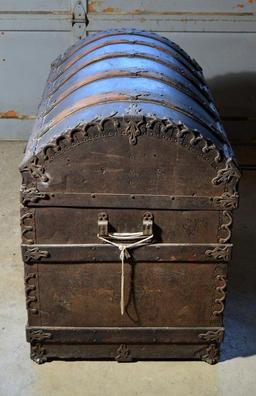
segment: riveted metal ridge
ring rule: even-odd
[[[104,47],[112,45],[125,44],[129,44],[132,46],[137,45],[151,48],[162,52],[177,60],[184,67],[188,69],[191,73],[195,74],[198,79],[201,83],[204,83],[204,80],[201,74],[200,74],[186,61],[184,62],[183,58],[176,53],[172,51],[166,49],[160,46],[147,42],[136,40],[121,39],[123,40],[110,40],[103,43],[98,44],[91,48],[89,48],[82,53],[76,55],[76,57],[69,59],[56,69],[56,71],[53,75],[56,80],[59,76],[82,58],[87,55],[92,53],[98,49],[104,48]]]
[[[93,34],[78,41],[73,45],[66,50],[63,55],[61,55],[57,58],[55,60],[52,64],[52,68],[58,67],[60,65],[71,56],[82,48],[89,44],[99,40],[103,38],[116,36],[123,35],[127,34],[127,35],[151,38],[160,42],[166,45],[175,50],[194,66],[201,73],[201,68],[196,61],[191,58],[184,50],[175,43],[168,39],[159,35],[155,34],[151,32],[142,31],[134,29],[111,29],[113,30],[104,31],[100,33]]]
[[[190,118],[198,123],[208,130],[215,134],[219,139],[223,140],[223,136],[213,125],[209,125],[206,120],[203,120],[193,113],[188,111],[187,110],[169,102],[164,100],[158,99],[153,97],[149,98],[147,94],[138,95],[134,97],[125,94],[119,93],[115,93],[111,92],[98,95],[91,96],[76,102],[72,107],[67,108],[56,115],[49,123],[44,125],[42,129],[39,132],[38,136],[41,137],[53,127],[59,123],[65,118],[85,108],[96,105],[102,103],[113,103],[119,101],[128,102],[132,102],[135,100],[140,100],[140,102],[158,104],[160,105],[176,111]]]
[[[183,93],[189,96],[198,103],[215,119],[219,120],[218,113],[213,110],[209,105],[207,101],[202,100],[202,98],[185,85],[160,73],[156,73],[142,70],[133,71],[119,70],[111,70],[106,72],[96,73],[77,82],[71,85],[63,92],[58,96],[57,95],[55,100],[51,97],[47,98],[47,100],[39,106],[46,109],[39,116],[44,116],[46,115],[66,98],[71,94],[80,88],[84,86],[93,82],[116,77],[127,77],[140,78],[140,77],[154,80],[162,82],[168,85],[173,87]]]
[[[144,53],[136,52],[132,51],[128,53],[121,52],[117,52],[96,57],[83,62],[82,64],[75,68],[75,70],[69,70],[69,73],[65,73],[53,82],[49,82],[47,86],[48,86],[45,96],[47,95],[51,95],[58,90],[60,86],[61,86],[80,71],[89,65],[104,60],[115,58],[136,58],[145,59],[159,63],[163,65],[176,72],[193,84],[208,100],[212,100],[208,92],[206,85],[199,83],[198,79],[196,79],[194,75],[185,71],[183,68],[179,67],[171,62],[168,62],[158,57],[150,55]]]

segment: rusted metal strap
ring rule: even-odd
[[[210,210],[233,209],[237,207],[238,203],[238,194],[226,192],[219,196],[190,196],[168,195],[131,194],[92,193],[82,193],[50,192],[43,192],[33,188],[29,189],[23,189],[21,193],[21,203],[26,206],[33,207],[88,207],[93,208],[97,207],[108,208],[124,208],[128,209],[133,208],[141,209],[190,210]]]
[[[122,328],[112,327],[64,327],[35,327],[27,326],[26,331],[27,341],[33,344],[39,343],[52,344],[64,343],[77,344],[84,343],[88,344],[117,343],[129,343],[133,344],[142,343],[148,344],[161,343],[182,343],[186,344],[193,343],[197,343],[206,344],[210,342],[220,343],[223,339],[224,333],[224,327],[163,327],[126,327]]]
[[[108,263],[120,262],[120,256],[117,249],[113,246],[105,244],[35,244],[31,245],[23,244],[22,247],[23,260],[28,264],[32,264],[36,262],[47,263],[81,263],[91,263],[95,262]],[[232,244],[188,244],[155,243],[147,246],[143,246],[133,251],[132,258],[135,262],[164,262],[168,263],[175,262],[189,262],[204,263],[208,263],[225,262],[229,261],[231,256]]]

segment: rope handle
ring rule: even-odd
[[[117,243],[110,240],[97,234],[97,237],[101,240],[107,243],[116,247],[120,250],[121,270],[121,284],[120,289],[121,287],[120,293],[121,297],[120,298],[120,307],[122,317],[124,314],[124,288],[125,284],[124,267],[125,258],[129,258],[130,256],[129,249],[138,247],[143,246],[153,238],[153,234],[152,234],[137,241],[129,244],[125,244],[121,242]],[[121,236],[121,237],[125,235],[134,238],[132,239],[140,238],[144,234],[140,233],[115,233],[115,237],[117,237],[117,235]],[[107,236],[113,237],[114,234],[110,234]]]
[[[108,234],[108,238],[116,240],[125,240],[123,241],[129,240],[133,240],[139,238],[144,238],[144,236],[143,232],[127,233],[119,233],[115,232],[117,233],[110,233]]]
[[[129,249],[134,248],[141,246],[145,244],[153,238],[153,215],[149,212],[145,212],[143,216],[142,223],[142,232],[136,232],[132,233],[126,232],[120,233],[116,232],[112,233],[109,233],[109,229],[108,214],[105,212],[100,212],[98,215],[98,232],[97,236],[100,240],[116,247],[120,250],[121,270],[121,297],[120,301],[121,315],[125,314],[124,313],[124,286],[125,282],[124,265],[125,259],[130,257]],[[134,241],[134,242],[127,244],[128,241]]]

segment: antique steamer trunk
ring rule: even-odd
[[[37,121],[28,143],[20,169],[22,176],[21,205],[22,250],[25,267],[25,287],[28,316],[27,339],[31,344],[31,357],[38,363],[57,358],[112,359],[119,361],[130,361],[134,359],[200,359],[214,364],[218,359],[220,343],[224,339],[223,316],[227,279],[227,269],[231,254],[231,237],[232,211],[238,204],[237,183],[240,175],[228,140],[199,65],[174,43],[155,34],[133,30],[113,30],[91,36],[76,43],[53,63],[40,106]]]

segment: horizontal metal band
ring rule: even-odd
[[[168,345],[163,343],[149,344],[142,343],[140,344],[119,344],[115,343],[109,344],[54,344],[41,345],[40,343],[31,344],[31,357],[36,363],[40,364],[53,359],[80,359],[93,360],[100,359],[115,360],[119,362],[129,362],[138,360],[191,359],[202,360],[210,364],[214,364],[218,362],[219,354],[219,344],[218,344],[212,342],[207,344],[195,343],[187,344],[183,343],[171,344]]]
[[[72,263],[95,262],[120,262],[120,252],[116,247],[106,244],[40,244],[28,245],[22,244],[22,253],[24,262],[28,264],[33,264],[34,262],[51,263]],[[223,262],[229,261],[231,257],[232,244],[175,244],[163,243],[161,244],[152,244],[140,247],[132,250],[132,259],[136,262],[214,262],[218,261]]]
[[[206,196],[182,196],[138,194],[120,194],[98,193],[77,193],[55,192],[43,192],[39,191],[35,188],[23,189],[21,195],[21,203],[26,206],[33,207],[71,207],[98,208],[149,209],[178,210],[223,210],[236,208],[238,204],[238,194],[233,194],[225,193],[221,196],[210,197]]]
[[[62,344],[66,343],[75,344],[85,344],[124,343],[134,344],[145,343],[145,344],[164,343],[168,344],[175,343],[181,343],[188,344],[193,343],[202,344],[206,344],[210,342],[222,342],[224,335],[224,327],[167,327],[163,328],[135,327],[114,328],[109,327],[105,328],[97,327],[93,328],[89,327],[33,327],[27,326],[26,331],[27,341],[32,343],[55,344]]]

